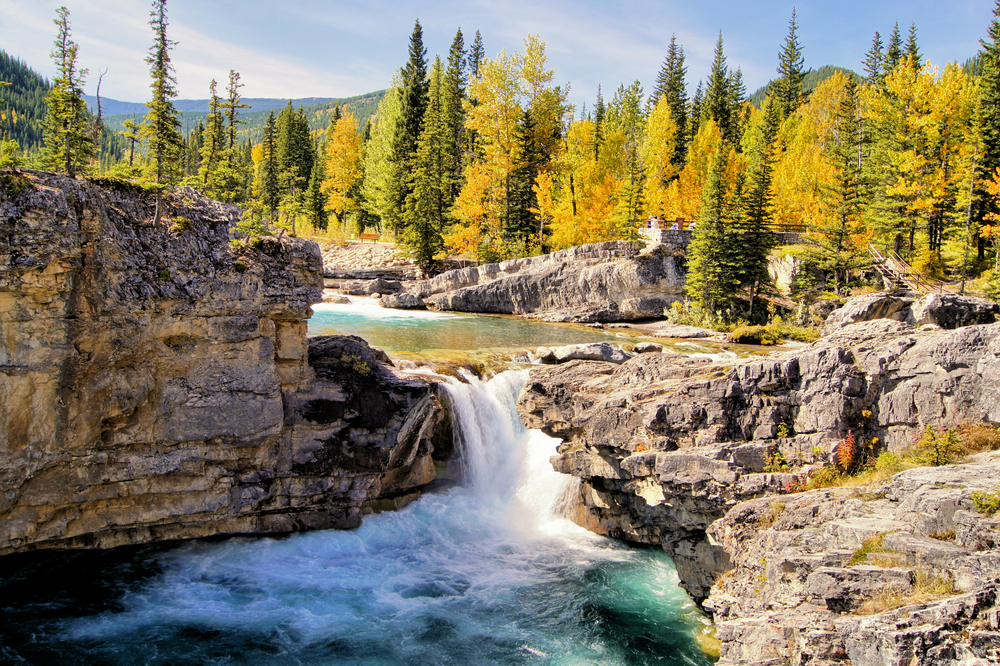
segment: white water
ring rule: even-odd
[[[467,485],[424,497],[399,512],[368,516],[358,530],[303,533],[284,539],[236,539],[221,543],[190,543],[156,556],[162,571],[128,586],[114,610],[39,624],[30,630],[52,651],[39,653],[61,662],[143,663],[464,664],[708,664],[691,639],[702,621],[678,586],[673,566],[661,551],[636,551],[578,528],[552,511],[574,480],[554,472],[549,462],[557,441],[522,427],[513,406],[526,373],[511,370],[485,384],[474,379],[450,385],[470,477]]]

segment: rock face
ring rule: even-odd
[[[831,312],[824,326],[824,333],[828,336],[847,324],[882,319],[891,319],[917,325],[932,324],[948,330],[971,325],[993,323],[1000,312],[1000,304],[987,299],[947,293],[929,294],[918,299],[905,294],[899,295],[884,293],[876,293],[853,298],[843,307]]]
[[[862,443],[875,438],[895,452],[913,443],[925,426],[947,426],[970,422],[1000,422],[1000,324],[978,325],[945,332],[933,326],[918,329],[902,321],[881,319],[847,325],[807,348],[770,357],[727,362],[665,354],[640,354],[620,365],[597,361],[573,361],[563,365],[534,367],[517,405],[524,423],[564,440],[552,464],[557,470],[581,478],[579,502],[573,519],[595,531],[635,542],[659,545],[673,557],[683,586],[698,601],[706,600],[716,579],[744,556],[744,547],[709,533],[709,527],[744,501],[788,493],[802,472],[825,464],[849,431]],[[872,582],[856,572],[824,580],[852,599],[852,590]],[[833,560],[820,558],[821,566],[844,567]],[[741,642],[737,633],[723,634],[724,641]],[[758,663],[801,663],[781,660]],[[826,525],[825,513],[815,519]]]
[[[994,456],[981,462],[943,467],[914,469],[897,474],[881,492],[865,494],[855,489],[823,490],[741,503],[708,530],[733,556],[733,569],[717,582],[704,606],[713,612],[723,646],[721,665],[766,664],[835,664],[913,666],[948,664],[994,664],[1000,659],[1000,522],[975,511],[971,493],[995,490],[1000,473],[1000,459]]]
[[[307,340],[305,320],[320,297],[322,265],[316,244],[296,239],[265,239],[259,251],[231,249],[229,230],[240,210],[203,199],[193,190],[180,189],[168,202],[169,226],[151,224],[151,201],[140,193],[112,191],[54,175],[28,172],[26,188],[12,197],[0,192],[0,409],[0,554],[42,547],[97,547],[226,533],[260,533],[358,525],[365,502],[408,492],[433,477],[433,438],[445,439],[442,411],[430,383],[398,377],[361,341]]]
[[[410,290],[439,309],[470,312],[529,315],[552,321],[605,322],[638,320],[662,316],[664,307],[683,297],[684,265],[682,253],[668,246],[660,246],[649,252],[639,253],[637,246],[620,240],[576,247],[546,255],[451,271],[415,285]]]

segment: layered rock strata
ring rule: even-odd
[[[620,240],[575,247],[545,255],[450,271],[410,286],[408,290],[439,309],[468,312],[508,314],[536,317],[551,321],[600,322],[627,321],[661,317],[666,306],[683,297],[685,267],[682,249],[662,245],[641,253],[637,245]]]
[[[264,239],[258,250],[230,247],[230,228],[241,212],[182,188],[168,200],[166,224],[152,225],[152,199],[140,192],[111,190],[49,174],[27,172],[23,180],[6,180],[0,206],[0,554],[42,547],[98,547],[229,533],[265,533],[358,525],[366,502],[403,495],[433,479],[434,441],[450,446],[446,423],[432,383],[396,375],[380,355],[358,339],[306,339],[310,303],[319,302],[323,270],[317,245],[294,238]]]
[[[977,325],[944,332],[936,326],[915,327],[900,321],[882,319],[848,325],[807,348],[773,356],[730,361],[662,354],[640,354],[620,365],[594,360],[533,368],[517,406],[525,423],[564,440],[552,464],[557,470],[581,478],[575,520],[594,531],[663,548],[673,557],[683,586],[697,601],[705,601],[720,574],[744,562],[747,550],[736,539],[710,534],[708,529],[742,502],[788,493],[804,473],[831,462],[840,441],[849,433],[858,441],[898,451],[912,444],[925,426],[942,427],[970,422],[1000,423],[1000,324]],[[819,557],[817,566],[842,566],[836,559]],[[735,632],[721,635],[728,642],[746,642]],[[816,517],[818,528],[826,530],[826,518]]]

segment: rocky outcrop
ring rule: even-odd
[[[576,247],[546,255],[451,271],[412,286],[408,289],[439,309],[469,312],[510,314],[537,317],[552,321],[599,322],[626,321],[661,317],[664,307],[683,296],[684,274],[684,254],[665,245],[640,254],[636,245],[619,240]]]
[[[433,441],[450,442],[432,383],[396,375],[377,352],[358,340],[306,339],[306,319],[320,297],[322,266],[316,244],[294,238],[263,238],[258,249],[231,247],[230,228],[241,212],[182,188],[169,198],[167,224],[152,225],[152,199],[137,190],[111,190],[49,174],[28,172],[12,195],[0,195],[0,554],[43,547],[107,546],[229,533],[264,533],[358,525],[365,503],[407,494],[433,477]]]
[[[736,506],[710,527],[709,533],[732,557],[733,569],[719,579],[704,606],[713,612],[723,645],[721,665],[772,664],[853,664],[857,666],[919,666],[996,663],[1000,657],[1000,522],[975,510],[972,493],[995,491],[1000,472],[1000,460],[995,457],[969,464],[908,470],[897,475],[879,492],[861,492],[856,489],[820,490],[777,498],[756,499]]]
[[[972,325],[993,323],[1000,312],[1000,304],[987,299],[948,293],[936,293],[917,298],[907,294],[876,293],[853,298],[842,307],[831,312],[824,326],[824,333],[828,336],[847,324],[882,319],[890,319],[917,325],[932,324],[948,330]]]
[[[708,527],[739,503],[758,497],[787,493],[801,473],[829,462],[841,439],[850,432],[859,442],[877,441],[895,452],[911,444],[925,426],[947,426],[971,421],[999,423],[1000,324],[974,326],[948,331],[882,319],[849,325],[809,347],[769,357],[726,362],[664,354],[640,354],[620,366],[592,360],[534,368],[517,405],[525,424],[563,439],[553,466],[582,480],[576,521],[590,529],[636,542],[660,545],[673,557],[683,586],[698,600],[705,599],[714,580],[729,567],[730,555],[707,534]]]

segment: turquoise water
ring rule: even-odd
[[[90,664],[518,664],[581,665],[710,664],[694,640],[706,622],[679,587],[672,563],[660,550],[634,549],[590,533],[561,518],[560,508],[574,489],[575,479],[555,473],[548,461],[558,443],[539,432],[523,429],[513,406],[527,372],[510,370],[487,383],[471,378],[448,385],[461,436],[466,475],[464,485],[424,497],[401,511],[367,517],[359,530],[301,533],[284,539],[244,538],[92,553],[33,553],[0,560],[0,662]]]
[[[315,313],[309,322],[310,335],[331,334],[356,335],[391,354],[416,353],[431,357],[437,352],[464,351],[492,351],[523,349],[534,351],[538,347],[597,342],[634,343],[635,338],[609,330],[591,329],[580,326],[529,321],[505,316],[473,315],[427,311],[405,311],[382,308],[371,298],[352,298],[352,305],[319,304],[313,307]]]

